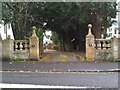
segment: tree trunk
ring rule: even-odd
[[[66,38],[65,47],[65,51],[70,52],[68,51],[72,51],[72,46],[70,38],[68,34],[68,32],[66,32]]]
[[[61,51],[65,51],[65,38],[63,33],[60,33],[60,49]]]
[[[95,36],[95,38],[101,38],[101,27],[100,14],[97,10],[95,15],[94,13],[93,22],[93,33]]]

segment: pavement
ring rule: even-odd
[[[54,88],[50,86],[53,86],[57,88],[65,88],[73,88],[77,89],[77,88],[81,89],[92,88],[117,88],[119,85],[119,70],[120,72],[119,66],[119,62],[103,62],[99,61],[89,62],[84,62],[80,60],[82,58],[77,58],[76,57],[76,53],[66,52],[60,52],[52,50],[47,50],[46,52],[45,50],[46,55],[44,58],[39,61],[15,61],[9,62],[11,61],[6,61],[0,62],[1,65],[2,63],[2,70],[0,70],[0,75],[2,75],[2,83],[0,83],[0,85],[2,88],[9,87],[16,87],[14,86],[21,87],[38,87],[44,87],[49,86],[46,88]],[[77,54],[78,57],[80,57],[78,55],[82,55],[78,53]]]
[[[86,88],[94,88],[94,87],[83,87],[83,86],[76,87],[76,86],[49,86],[49,85],[31,85],[31,84],[6,84],[6,83],[0,83],[0,88],[17,88],[18,89],[19,88],[19,90],[20,90],[21,87],[21,90],[23,90],[23,88],[25,88],[25,90],[27,89],[30,89],[31,90],[30,88],[32,88],[33,90],[35,90],[35,88],[43,88],[45,90],[45,89],[53,89],[54,88],[54,89],[61,89],[64,90],[64,89],[68,89],[69,90],[69,89],[82,89],[83,90],[83,89],[85,90]],[[10,89],[5,89],[5,90],[10,90]],[[34,88],[34,89],[33,88]],[[15,89],[16,90],[16,89]]]
[[[37,85],[41,85],[58,86],[66,86],[70,87],[71,86],[80,87],[101,88],[118,88],[119,86],[119,74],[117,73],[91,73],[93,72],[89,73],[75,73],[77,72],[73,73],[62,73],[64,72],[59,73],[43,72],[39,72],[41,73],[37,72],[34,73],[28,72],[29,73],[25,72],[3,72],[2,75],[2,83],[7,84],[24,84]],[[90,90],[92,90],[91,88]]]
[[[76,54],[75,54],[68,52],[60,52],[52,50],[46,50],[45,53],[49,53],[48,54],[47,58],[42,59],[47,61],[48,62],[34,61],[11,61],[13,62],[7,61],[3,61],[2,64],[2,71],[26,71],[37,72],[35,71],[44,72],[116,72],[120,71],[119,66],[119,62],[82,62],[75,57]]]
[[[98,72],[96,71],[101,72],[99,71],[103,72],[109,71],[111,72],[112,70],[112,72],[116,71],[120,71],[119,68],[119,64],[116,62],[45,62],[33,61],[17,62],[18,61],[10,62],[7,61],[5,62],[6,61],[2,62],[2,71],[28,71],[37,72],[35,71],[44,72],[51,72],[49,71],[54,72],[87,72],[85,71],[90,72]]]

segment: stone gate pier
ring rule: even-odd
[[[96,61],[94,60],[103,61],[120,61],[120,38],[113,37],[112,39],[98,38],[94,38],[94,36],[91,32],[92,25],[90,23],[88,26],[89,28],[88,35],[86,35],[86,60],[89,61]]]
[[[94,36],[91,32],[92,25],[90,24],[88,25],[89,31],[87,36],[86,34],[86,60],[89,61],[93,61],[95,56],[95,51],[94,48],[95,50],[94,46],[95,48],[94,40]]]
[[[32,35],[29,40],[29,49],[30,47],[29,51],[30,55],[30,59],[37,60],[39,60],[39,40],[36,34],[36,30],[35,32],[36,28],[36,27],[33,26],[33,30]]]

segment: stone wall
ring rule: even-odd
[[[112,47],[113,57],[115,61],[120,61],[120,38],[117,38],[115,37],[111,39],[112,41]]]
[[[37,37],[35,32],[35,28],[33,28],[33,33],[29,40],[12,40],[9,35],[8,38],[4,40],[0,39],[0,49],[1,47],[0,52],[0,58],[3,60],[15,60],[19,59],[17,60],[21,59],[26,60],[26,59],[30,60],[31,59],[35,60],[39,60],[39,41],[38,37]]]
[[[9,60],[13,59],[13,51],[14,53],[13,46],[13,41],[10,37],[9,35],[7,38],[8,39],[3,40],[2,43],[2,59]]]
[[[8,37],[8,38],[2,41],[1,39],[2,43],[1,42],[2,47],[1,45],[1,50],[0,53],[2,54],[2,58],[3,60],[7,60],[22,59],[29,59],[29,43],[28,42],[30,41],[24,40],[13,40],[9,38],[11,37]]]
[[[94,56],[94,60],[103,61],[120,61],[120,38],[117,38],[115,37],[111,39],[102,39],[104,38],[96,39],[94,38],[94,34],[93,36],[90,29],[92,28],[90,26],[89,28],[89,32],[87,36],[86,34],[86,59],[93,59],[93,55]]]
[[[111,41],[112,43],[111,39],[95,39],[95,60],[102,60],[106,61],[113,60],[113,55],[112,49],[112,45]]]
[[[113,61],[113,52],[110,50],[102,50],[96,49],[95,52],[95,60],[102,61],[100,60],[105,61]]]
[[[18,60],[16,59],[20,60],[18,59],[22,60],[20,59],[25,60],[29,60],[29,52],[15,52],[13,55],[14,60]]]
[[[0,62],[2,59],[2,39],[0,35]]]

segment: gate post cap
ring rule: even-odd
[[[36,36],[36,27],[34,25],[32,28],[32,36]]]
[[[91,31],[92,25],[93,24],[88,24],[89,32],[88,30],[88,35],[86,36],[93,36]]]
[[[34,30],[36,30],[36,27],[34,26],[31,28]]]
[[[92,28],[92,24],[88,24],[88,28]]]

